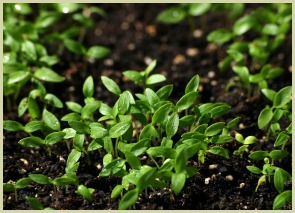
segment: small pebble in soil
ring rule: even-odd
[[[213,80],[209,83],[213,86],[215,86],[219,83],[215,80]]]
[[[206,178],[205,179],[205,184],[208,185],[210,181],[210,177]]]
[[[212,180],[216,179],[216,174],[213,174],[211,177]]]
[[[202,37],[203,33],[204,32],[200,29],[196,29],[195,31],[194,29],[193,35],[195,38],[199,38]]]
[[[246,126],[242,123],[239,124],[239,129],[244,129],[245,127]]]
[[[226,178],[227,181],[233,181],[233,179],[234,179],[232,175],[227,175]]]
[[[25,164],[23,165],[28,165],[28,161],[26,159],[22,158],[19,160],[21,161]]]
[[[209,169],[214,169],[218,168],[218,164],[211,164],[210,166],[209,164]]]
[[[144,56],[144,61],[146,65],[148,65],[152,62],[152,58],[151,58],[147,56],[145,58]]]
[[[135,45],[134,43],[129,43],[127,46],[128,50],[134,50],[136,46]]]
[[[245,184],[246,183],[240,183],[239,187],[240,189],[244,188]]]
[[[99,170],[101,170],[102,166],[100,163],[95,163],[96,168]]]
[[[211,53],[215,52],[218,48],[218,45],[213,43],[209,43],[206,48],[206,51],[210,53]]]
[[[215,72],[213,71],[209,71],[208,74],[208,78],[214,78],[215,76]]]
[[[175,58],[174,58],[172,63],[174,64],[172,65],[178,65],[184,63],[186,59],[184,55],[180,54],[178,54],[178,56],[177,54]]]
[[[59,156],[59,161],[62,162],[66,162],[64,158],[61,156]]]
[[[189,48],[186,50],[186,54],[191,57],[193,57],[199,54],[199,49],[197,48]]]
[[[147,27],[146,25],[145,31],[152,37],[153,37],[157,35],[157,30],[155,25],[148,25]]]
[[[113,66],[114,62],[112,59],[105,59],[104,61],[104,65],[109,66]]]
[[[18,170],[19,174],[24,174],[28,171],[26,170],[22,168],[23,169],[20,169]]]

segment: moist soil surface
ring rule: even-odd
[[[156,59],[157,63],[154,73],[160,73],[166,76],[167,80],[165,84],[174,84],[174,89],[171,98],[176,101],[182,96],[187,82],[196,74],[200,75],[199,103],[216,102],[224,102],[231,105],[231,110],[219,120],[227,122],[236,117],[241,117],[241,124],[234,129],[245,136],[253,135],[260,139],[255,145],[249,147],[249,152],[261,149],[269,151],[273,149],[273,143],[275,139],[271,137],[267,143],[265,139],[265,133],[257,127],[257,120],[259,113],[266,104],[270,104],[264,96],[252,94],[248,96],[245,90],[237,84],[226,91],[225,88],[230,78],[235,76],[231,69],[221,72],[218,67],[218,62],[225,58],[227,45],[220,46],[209,44],[206,40],[206,35],[211,31],[219,27],[231,28],[222,13],[209,13],[205,15],[207,23],[205,28],[201,26],[200,18],[195,18],[195,31],[191,31],[187,21],[174,25],[166,25],[156,22],[155,18],[159,12],[173,4],[126,4],[98,4],[108,14],[105,19],[94,15],[97,24],[92,30],[87,30],[83,44],[88,47],[95,45],[102,45],[110,48],[112,52],[107,58],[93,61],[83,62],[83,58],[66,51],[61,57],[62,62],[55,66],[54,70],[67,78],[65,82],[57,85],[46,84],[48,92],[55,94],[64,101],[73,101],[83,104],[82,84],[88,75],[92,75],[94,79],[100,79],[102,75],[107,76],[115,80],[123,91],[127,89],[133,93],[142,92],[142,87],[134,84],[123,77],[122,72],[126,70],[144,70],[151,60]],[[229,160],[216,155],[206,154],[205,164],[197,165],[197,157],[190,159],[189,164],[195,166],[199,172],[188,180],[179,196],[172,196],[168,189],[156,190],[149,190],[141,194],[133,208],[143,210],[161,210],[180,209],[199,210],[230,209],[235,210],[242,209],[272,209],[273,201],[277,194],[275,187],[271,184],[262,185],[254,192],[260,176],[249,172],[245,166],[255,165],[261,168],[261,162],[251,162],[246,153],[244,157],[236,156],[231,153],[241,145],[234,140],[224,145],[231,155]],[[92,210],[117,209],[120,198],[111,199],[112,188],[121,183],[120,177],[100,177],[102,158],[99,152],[90,152],[91,164],[87,163],[86,157],[82,156],[77,174],[81,184],[95,189],[93,202],[89,202],[75,192],[76,188],[71,186],[67,190],[63,187],[58,188],[57,195],[53,195],[53,189],[51,185],[30,184],[27,188],[18,190],[19,200],[15,201],[13,193],[4,192],[4,209],[15,209],[20,210],[31,209],[25,198],[27,196],[37,197],[45,207],[49,207],[61,210],[75,210],[79,209]],[[51,147],[52,155],[48,156],[47,151],[41,147],[32,149],[26,148],[17,143],[21,138],[26,137],[26,133],[4,132],[3,147],[3,182],[16,181],[33,173],[41,173],[53,178],[63,175],[65,170],[67,157],[69,152],[65,143],[59,143]],[[269,64],[282,67],[286,72],[276,80],[269,82],[269,87],[277,91],[287,85],[291,85],[291,50],[292,42],[291,33],[287,36],[285,43],[270,57]],[[95,98],[111,105],[115,103],[116,97],[106,90],[101,82],[97,80]],[[289,157],[282,161],[280,166],[291,174],[292,162],[291,140],[286,145],[286,150],[290,153]],[[28,121],[27,117],[17,118],[17,110],[7,113],[4,108],[4,120],[13,119],[23,123]],[[245,12],[249,12],[263,4],[248,4]],[[52,109],[57,117],[61,117],[69,111]],[[55,49],[48,46],[49,53],[54,54]],[[251,39],[253,35],[245,34],[244,39]],[[285,189],[292,189],[291,183],[287,183]],[[283,209],[292,209],[289,204]],[[26,89],[21,94],[27,96]],[[210,178],[209,183],[205,183],[206,178]],[[160,88],[164,84],[160,84],[155,87]],[[216,165],[213,170],[209,165]]]

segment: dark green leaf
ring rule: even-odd
[[[4,183],[3,186],[3,192],[14,192],[15,190],[15,186],[13,184],[9,183]]]
[[[293,86],[287,86],[285,87],[276,93],[275,98],[274,96],[273,107],[280,108],[284,107],[285,105],[291,101],[292,87]]]
[[[213,154],[221,156],[227,159],[230,159],[229,155],[227,151],[227,150],[222,147],[218,146],[213,146],[215,147],[212,147],[208,150],[206,151],[211,153]]]
[[[105,76],[101,76],[101,78],[102,82],[107,89],[111,92],[117,95],[120,95],[121,93],[121,91],[117,83],[111,79]]]
[[[42,67],[42,68],[37,69],[35,73],[34,72],[34,77],[35,77],[40,80],[50,82],[61,82],[65,80],[65,77],[62,76],[58,74],[52,70],[46,67]]]
[[[89,48],[86,54],[88,57],[93,58],[99,59],[103,58],[107,56],[111,53],[110,49],[102,46],[93,46]]]
[[[63,139],[66,134],[66,133],[61,131],[59,132],[55,132],[51,133],[45,137],[45,144],[49,145],[54,144],[62,140],[63,140]]]
[[[214,136],[220,133],[224,127],[225,125],[225,123],[223,122],[219,122],[215,123],[211,125],[206,129],[205,134],[207,136]]]
[[[31,136],[32,137],[27,137],[20,140],[18,143],[26,147],[39,147],[41,145],[45,144],[44,140],[43,140],[40,138],[39,137]]]
[[[58,131],[60,130],[60,125],[59,121],[54,114],[50,112],[45,109],[44,108],[43,115],[43,119],[46,125],[52,129]]]
[[[275,187],[279,193],[282,193],[284,189],[284,182],[287,181],[291,181],[292,178],[290,174],[286,171],[280,168],[276,168],[274,175],[274,183]]]
[[[18,122],[17,121],[9,120],[4,120],[3,123],[3,129],[7,130],[8,131],[20,131],[24,130],[24,126]]]
[[[98,139],[94,139],[89,145],[87,151],[92,151],[102,148],[104,144],[103,140],[100,138],[96,138]]]
[[[156,93],[157,95],[160,99],[161,100],[166,100],[171,94],[173,89],[173,85],[171,83],[170,85],[166,85],[160,88]]]
[[[273,101],[276,94],[277,93],[273,90],[269,89],[262,89],[261,92],[271,101]]]
[[[121,210],[126,210],[135,203],[138,198],[138,191],[135,189],[128,191],[122,198],[120,202],[119,201],[118,209]]]
[[[181,150],[176,153],[175,164],[175,171],[176,173],[180,173],[184,171],[186,167],[187,161],[188,161],[187,148],[182,148]]]
[[[138,180],[136,184],[137,187],[139,192],[140,192],[150,184],[150,183],[154,178],[156,174],[157,169],[149,166],[142,166],[140,170],[141,175]]]
[[[74,192],[82,196],[89,201],[92,201],[93,200],[93,196],[90,189],[89,189],[83,185],[79,185],[77,190]]]
[[[185,90],[185,94],[189,93],[190,92],[197,92],[199,85],[199,83],[200,79],[198,75],[195,75],[188,83],[186,86]]]
[[[146,138],[144,139],[143,139],[139,141],[132,147],[130,151],[136,156],[138,156],[145,152],[148,148],[149,146],[150,148],[150,139]]]
[[[229,111],[231,107],[230,106],[226,104],[222,104],[222,105],[215,106],[214,108],[209,111],[209,112],[211,116],[211,118],[215,118],[225,114]]]
[[[263,151],[259,150],[259,151],[252,152],[248,157],[251,159],[256,160],[263,160],[264,158],[269,156],[269,153],[267,151]]]
[[[283,150],[274,150],[270,152],[269,155],[273,160],[279,160],[284,158],[288,156],[289,154],[287,151]]]
[[[160,99],[157,95],[152,89],[148,88],[146,88],[145,93],[146,98],[150,106],[154,107],[159,101],[160,103]]]
[[[32,180],[29,178],[22,178],[18,180],[15,185],[16,188],[21,189],[25,188],[30,184]]]
[[[213,143],[218,144],[223,144],[228,142],[232,140],[232,137],[228,135],[215,135],[217,136],[213,136],[210,141]]]
[[[278,67],[274,68],[273,68],[268,71],[265,77],[267,79],[274,79],[282,75],[284,71],[282,68]]]
[[[39,184],[49,184],[51,183],[51,179],[45,175],[41,174],[31,174],[29,175],[30,179]]]
[[[232,119],[229,123],[228,121],[227,128],[229,128],[230,129],[237,125],[240,121],[241,119],[241,117],[239,117]]]
[[[84,123],[80,121],[69,121],[69,123],[70,127],[71,127],[79,134],[89,134],[90,132],[89,126],[88,126]]]
[[[192,124],[194,124],[196,120],[195,116],[191,115],[186,115],[188,116],[185,116],[179,119],[179,127],[190,127],[194,125]]]
[[[76,150],[81,152],[83,149],[84,139],[85,141],[85,135],[83,134],[76,134],[74,137],[73,141],[73,145]]]
[[[126,159],[126,160],[130,165],[132,169],[140,169],[141,165],[141,164],[139,160],[132,152],[127,151],[125,152],[124,152]]]
[[[102,170],[99,175],[102,176],[107,176],[114,175],[121,170],[122,170],[122,169],[125,165],[125,160],[119,158],[117,159],[116,159],[112,161],[106,165],[105,166]],[[105,162],[104,163],[105,165]]]
[[[44,207],[41,203],[37,198],[31,197],[26,196],[26,200],[28,201],[30,206],[35,210],[44,210]]]
[[[94,83],[93,78],[92,76],[88,76],[84,82],[82,90],[83,90],[83,93],[84,97],[93,97],[94,91]]]
[[[120,195],[123,191],[124,187],[123,185],[118,185],[112,190],[111,197],[111,198],[115,198]]]
[[[81,118],[79,114],[74,112],[72,113],[67,114],[61,118],[61,121],[80,121]]]
[[[39,119],[41,115],[40,109],[35,99],[31,97],[29,97],[28,100],[28,110],[31,117],[31,118],[35,119]]]
[[[278,195],[276,197],[273,204],[273,210],[281,209],[282,207],[288,203],[291,203],[292,201],[292,190],[289,190],[285,191]]]
[[[63,108],[63,104],[61,100],[56,96],[52,94],[48,93],[47,93],[44,98],[44,99],[46,102],[47,103],[57,108]]]
[[[139,138],[140,140],[144,139],[148,138],[146,139],[151,139],[153,137],[158,137],[159,135],[159,134],[153,125],[149,124],[147,125],[143,128]]]
[[[26,97],[22,99],[18,106],[18,117],[20,117],[25,113],[28,108],[28,98]]]
[[[285,132],[281,132],[276,139],[275,144],[274,142],[274,147],[277,147],[286,143],[289,139],[289,135]]]
[[[101,138],[107,135],[108,133],[107,129],[106,129],[102,127],[97,126],[89,128],[91,129],[91,136],[90,134],[91,138],[97,139],[95,138]]]
[[[165,123],[166,119],[167,121],[168,115],[168,114],[172,105],[172,103],[168,103],[164,105],[157,109],[153,115],[152,120],[152,125],[156,124],[157,123]]]
[[[84,46],[78,42],[71,39],[65,39],[64,42],[65,47],[69,50],[74,53],[83,55],[86,54],[86,50]]]
[[[179,111],[187,109],[193,105],[195,101],[198,96],[198,92],[194,91],[193,91],[191,92],[190,92],[186,94],[182,97],[180,99],[176,104],[176,108],[177,107]]]
[[[66,165],[67,168],[71,168],[73,166],[77,163],[81,156],[81,152],[80,152],[75,149],[74,148],[68,156],[67,162]]]
[[[93,114],[100,106],[101,102],[99,101],[92,101],[94,102],[87,103],[83,108],[81,111],[81,117],[84,119],[91,118]]]
[[[116,108],[117,110],[119,115],[123,115],[129,110],[130,104],[130,97],[128,92],[126,91],[122,93],[119,98],[114,107],[114,112]]]
[[[146,151],[149,155],[157,157],[162,156],[166,158],[175,158],[176,152],[172,148],[164,147],[151,147]]]
[[[55,185],[61,186],[65,186],[71,184],[75,185],[75,179],[65,176],[61,176],[63,177],[56,178],[51,182]]]
[[[166,124],[166,134],[168,138],[170,138],[174,135],[175,135],[178,129],[179,123],[179,118],[178,114],[174,112],[168,119],[167,123]]]
[[[179,7],[171,7],[161,12],[156,18],[158,22],[161,22],[167,24],[175,24],[181,22],[184,18],[185,20],[186,15],[186,11]]]
[[[176,195],[178,195],[182,190],[185,184],[186,180],[186,174],[183,172],[179,173],[175,173],[172,175],[171,182],[171,187],[175,194]]]
[[[263,109],[260,113],[258,119],[258,127],[261,129],[265,127],[267,125],[268,125],[271,120],[273,116],[273,111],[269,108],[267,107]]]

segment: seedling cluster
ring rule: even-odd
[[[256,193],[262,185],[273,185],[278,193],[273,204],[273,209],[279,209],[292,200],[292,190],[285,190],[285,182],[293,180],[291,174],[282,168],[281,162],[291,154],[285,149],[292,137],[292,86],[288,85],[276,91],[269,87],[269,81],[284,75],[285,69],[271,65],[268,59],[284,41],[291,27],[291,19],[292,9],[290,4],[275,4],[255,10],[247,15],[243,15],[245,4],[182,3],[161,12],[157,17],[157,21],[166,24],[177,24],[187,18],[192,31],[195,29],[194,20],[195,16],[201,16],[202,26],[206,26],[206,13],[219,11],[226,13],[233,29],[216,29],[207,35],[207,41],[221,45],[232,42],[228,47],[227,57],[220,62],[219,66],[222,71],[233,71],[241,81],[238,87],[235,78],[230,79],[226,91],[236,86],[242,91],[246,88],[248,97],[263,94],[269,104],[262,109],[257,120],[257,126],[264,137],[260,138],[256,135],[242,135],[238,126],[242,118],[237,116],[225,122],[223,118],[231,109],[230,104],[219,102],[202,103],[199,99],[200,75],[195,75],[187,82],[180,98],[172,101],[173,84],[163,85],[167,77],[161,74],[153,74],[157,64],[155,59],[143,71],[127,70],[121,73],[130,83],[138,85],[141,91],[122,90],[116,81],[107,76],[102,76],[98,79],[91,76],[85,77],[82,89],[83,103],[71,100],[64,102],[55,94],[47,93],[47,83],[62,83],[66,78],[52,68],[60,61],[61,56],[66,50],[82,58],[86,70],[89,59],[100,59],[110,54],[111,50],[102,46],[86,47],[82,45],[86,31],[95,25],[90,15],[96,14],[102,17],[106,16],[105,12],[98,7],[81,4],[45,4],[39,8],[39,16],[32,22],[21,19],[32,12],[30,4],[4,4],[4,43],[3,88],[7,111],[16,110],[19,118],[26,116],[26,121],[4,120],[3,127],[6,132],[21,132],[24,136],[17,143],[29,149],[41,148],[48,157],[52,157],[52,146],[65,143],[68,151],[64,173],[56,177],[51,177],[41,173],[32,173],[14,182],[3,183],[3,192],[13,192],[15,203],[19,200],[18,191],[33,184],[46,185],[52,188],[54,197],[57,203],[59,188],[64,187],[67,191],[70,186],[75,188],[75,193],[89,202],[93,202],[95,189],[89,188],[79,178],[79,168],[82,161],[93,165],[93,152],[98,156],[102,167],[97,175],[102,178],[114,176],[120,178],[120,183],[113,188],[111,198],[119,198],[118,209],[125,210],[134,208],[141,193],[147,193],[156,189],[169,189],[171,200],[180,195],[188,179],[198,174],[198,168],[206,163],[207,155],[217,155],[229,160],[234,154],[251,162],[245,169],[257,176]],[[99,80],[115,101],[113,105],[97,98],[95,83]],[[78,26],[72,27],[51,33],[60,18],[76,20]],[[47,210],[37,198],[26,196],[26,200],[33,209]],[[261,143],[273,143],[273,150],[253,150],[254,144]],[[258,34],[251,42],[239,38],[252,30]],[[231,154],[225,147],[230,143],[241,143],[240,147]],[[48,41],[57,50],[56,55],[49,55],[45,45]],[[61,117],[56,116],[55,112],[66,108],[66,113]],[[187,162],[195,158],[198,165],[192,165]],[[29,86],[29,91],[23,92]]]

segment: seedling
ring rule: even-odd
[[[3,186],[3,191],[6,192],[14,192],[15,198],[16,203],[18,201],[18,197],[17,190],[20,189],[26,188],[31,182],[31,179],[29,178],[23,178],[19,179],[16,183],[4,183]]]
[[[26,196],[26,199],[31,207],[35,210],[55,210],[52,208],[48,207],[44,207],[43,205],[37,198]]]
[[[248,146],[251,144],[253,144],[257,142],[257,138],[254,136],[249,136],[244,139],[243,135],[239,134],[241,133],[235,132],[235,138],[238,142],[244,144],[238,148],[240,149],[234,151],[233,154],[236,155],[240,155],[241,158],[243,158],[243,154],[244,152],[248,152]]]

